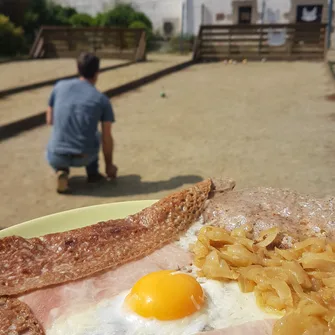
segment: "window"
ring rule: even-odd
[[[223,13],[217,13],[216,16],[216,21],[223,21],[225,18],[225,14]]]
[[[309,22],[316,23],[321,23],[322,21],[322,17],[323,5],[298,5],[297,7],[296,22],[301,23],[311,23]]]
[[[241,24],[249,24],[251,23],[252,13],[252,7],[250,6],[242,6],[238,8],[238,23]]]

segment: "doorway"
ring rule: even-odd
[[[251,24],[252,14],[252,7],[250,6],[240,6],[238,9],[238,24]]]

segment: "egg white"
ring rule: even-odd
[[[238,287],[235,283],[223,283],[213,280],[202,279],[200,283],[206,295],[206,303],[197,313],[182,319],[171,321],[162,321],[144,318],[130,311],[124,304],[124,300],[129,291],[124,291],[110,300],[105,300],[91,307],[83,312],[79,311],[68,316],[63,316],[56,320],[48,334],[53,335],[59,335],[63,334],[72,335],[154,335],[158,334],[167,335],[188,335],[195,334],[204,330],[224,328],[241,324],[250,321],[262,320],[273,316],[265,313],[258,308],[253,294],[241,294]]]
[[[61,317],[54,323],[52,328],[48,333],[48,335],[117,335],[154,335],[159,334],[174,335],[185,335],[194,334],[204,329],[207,322],[207,316],[204,310],[199,311],[191,316],[182,319],[171,321],[161,321],[154,319],[144,318],[130,311],[124,304],[124,299],[130,291],[124,291],[110,300],[105,300],[85,311],[76,313],[66,317]]]
[[[72,313],[68,316],[62,316],[56,320],[47,335],[154,335],[158,334],[165,335],[191,335],[206,330],[226,328],[239,325],[247,322],[267,319],[270,318],[277,318],[278,316],[265,313],[258,307],[253,293],[241,293],[237,284],[233,282],[229,283],[225,283],[196,276],[197,269],[193,265],[183,270],[194,276],[202,286],[207,300],[200,310],[192,315],[179,320],[167,321],[162,321],[144,318],[129,310],[124,304],[124,300],[130,290],[122,292],[113,298],[108,300],[106,299],[97,304],[83,311],[78,310],[77,313]],[[190,245],[196,242],[197,238],[197,234],[203,225],[202,220],[198,220],[175,244],[188,251]]]

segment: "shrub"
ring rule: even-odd
[[[37,32],[42,25],[70,25],[69,19],[77,13],[75,9],[70,7],[64,7],[50,3],[45,0],[30,0],[29,6],[25,14],[23,26],[28,43],[32,43],[34,39]]]
[[[151,20],[143,13],[141,12],[137,12],[135,11],[131,16],[130,21],[131,19],[131,24],[138,23],[143,23],[151,32],[153,28]]]
[[[1,14],[0,15],[0,50],[2,55],[9,56],[13,56],[23,51],[24,47],[24,42],[23,31],[21,27],[16,27],[9,19],[9,18]]]
[[[74,8],[70,7],[64,7],[50,3],[47,8],[47,17],[41,20],[43,24],[52,25],[69,25],[70,23],[70,18],[77,14],[77,12]]]
[[[86,27],[95,26],[95,19],[89,15],[88,14],[78,13],[76,14],[75,14],[69,19],[69,23],[74,27]]]
[[[145,14],[141,12],[137,12],[131,5],[125,4],[119,4],[111,10],[104,13],[98,14],[96,20],[98,25],[103,26],[110,26],[114,27],[127,28],[133,23],[138,21],[144,23],[146,27],[152,30],[152,24],[149,18]]]
[[[131,23],[131,17],[135,11],[132,7],[131,5],[125,5],[121,4],[116,6],[113,9],[108,11],[104,13],[99,16],[99,25],[103,26],[107,26],[118,27],[127,28]]]

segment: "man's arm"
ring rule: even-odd
[[[48,105],[46,112],[46,121],[47,125],[52,125],[53,123],[53,110],[55,99],[55,88],[54,88],[49,98]]]
[[[47,125],[52,125],[53,123],[53,108],[50,106],[47,107],[46,116],[46,121]]]
[[[102,122],[102,146],[105,162],[106,168],[106,172],[107,176],[111,178],[115,178],[116,176],[117,169],[113,162],[114,141],[112,135],[112,123],[108,121],[104,122]]]
[[[112,124],[115,120],[113,109],[111,104],[108,98],[104,95],[102,95],[102,113],[101,117],[102,139],[102,146],[106,167],[106,173],[109,178],[116,178],[117,168],[114,164],[113,159],[114,143],[112,135]]]

